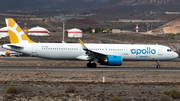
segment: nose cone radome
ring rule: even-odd
[[[178,58],[180,56],[176,53],[175,52],[175,57]]]
[[[175,52],[173,52],[172,57],[173,58],[175,59],[179,57],[179,55]]]

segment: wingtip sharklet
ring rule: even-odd
[[[79,41],[83,49],[87,49],[85,45],[84,44],[80,38]]]

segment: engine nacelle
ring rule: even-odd
[[[122,58],[121,56],[107,56],[106,58],[101,60],[102,61],[99,61],[101,65],[105,65],[114,66],[121,66],[122,64],[123,59]]]

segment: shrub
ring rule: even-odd
[[[75,91],[75,86],[74,85],[70,85],[68,86],[67,87],[67,88],[65,92],[68,93],[74,93]]]
[[[57,32],[54,30],[52,31],[50,32]]]
[[[117,96],[113,96],[115,97],[111,97],[111,101],[126,101],[124,99]]]
[[[174,35],[174,33],[165,33],[168,35]]]
[[[170,38],[171,39],[175,39],[172,35]]]
[[[173,99],[169,96],[163,94],[163,95],[160,96],[160,101],[173,101]]]
[[[17,87],[20,93],[21,92],[25,92],[29,91],[29,89],[28,85],[22,85]]]
[[[164,91],[163,93],[170,96],[174,99],[176,99],[180,98],[180,91],[173,89],[174,90]]]
[[[7,93],[10,94],[15,94],[19,93],[19,89],[16,87],[10,87],[7,89]]]

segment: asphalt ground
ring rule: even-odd
[[[180,68],[168,68],[164,67],[160,68],[150,67],[98,67],[94,68],[80,67],[44,67],[28,66],[0,66],[0,69],[7,70],[65,70],[72,71],[70,70],[75,71],[180,71]]]
[[[163,67],[159,68],[153,67],[98,67],[94,68],[82,67],[60,67],[46,66],[48,67],[40,66],[41,67],[35,66],[0,66],[0,69],[11,69],[16,70],[14,69],[20,70],[18,69],[27,70],[36,70],[34,69],[43,70],[86,70],[84,71],[90,70],[88,71],[95,70],[104,71],[113,70],[117,70],[121,71],[125,70],[134,71],[140,70],[144,71],[148,70],[146,71],[164,71],[162,70],[169,71],[180,71],[180,68],[174,67]],[[0,60],[15,61],[37,61],[35,60],[44,61],[50,61],[50,59],[39,58],[37,57],[0,57]],[[177,59],[169,61],[167,62],[180,62],[180,58],[177,58]],[[63,60],[56,60],[59,61],[65,61]],[[67,60],[70,61],[74,61],[72,60]]]

